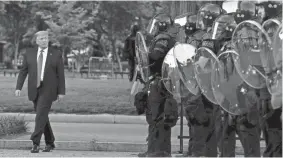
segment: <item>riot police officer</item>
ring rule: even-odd
[[[129,80],[132,81],[134,76],[135,66],[135,59],[136,55],[135,50],[135,38],[137,33],[140,29],[140,27],[136,24],[135,24],[131,26],[131,31],[130,35],[126,38],[124,46],[124,54],[126,57],[128,61],[129,69]]]
[[[263,154],[264,157],[282,157],[282,123],[280,119],[282,112],[282,107],[274,110],[271,105],[271,95],[266,87],[259,89],[260,101],[259,106],[261,123],[261,127],[263,134],[263,136],[265,140],[266,146],[265,150]],[[282,21],[282,2],[276,1],[263,1],[258,4],[257,9],[258,17],[259,21],[263,23],[267,20],[272,19]],[[276,31],[275,26],[267,26],[269,27],[265,28],[269,35],[271,39],[273,39],[273,35]],[[271,70],[265,70],[268,71],[273,71]],[[264,60],[268,60],[266,59],[261,59]]]
[[[212,39],[212,27],[213,23],[217,17],[224,13],[223,12],[223,11],[218,5],[214,4],[206,4],[198,11],[197,20],[197,28],[201,29],[204,33],[198,47],[204,47],[208,48],[214,52],[215,53],[219,50],[220,45]],[[218,111],[219,105],[216,105],[211,102],[203,95],[201,95],[203,106],[204,104],[204,112],[206,116],[207,120],[206,122],[202,124],[203,128],[202,132],[196,132],[199,133],[197,134],[202,136],[202,139],[206,145],[205,148],[206,153],[205,156],[214,157],[218,156],[217,155],[217,146],[218,142],[216,137],[216,133],[215,122],[216,117],[215,113]]]
[[[201,135],[197,135],[204,130],[202,124],[206,122],[207,121],[206,116],[204,112],[204,106],[202,102],[201,94],[195,95],[188,91],[183,84],[181,86],[181,93],[186,95],[181,98],[181,101],[184,107],[184,114],[187,120],[189,128],[189,136],[190,136],[189,140],[188,153],[184,155],[187,156],[204,156],[205,154],[205,148],[200,140],[198,136],[202,136]],[[187,21],[183,28],[185,33],[185,42],[189,44],[191,44],[197,47],[201,40],[201,38],[204,33],[204,31],[196,29],[197,16],[195,15],[188,15],[187,17]]]
[[[225,112],[225,117],[227,121],[225,121],[223,129],[223,141],[222,152],[223,150],[222,156],[227,157],[235,157],[235,147],[236,139],[235,133],[237,133],[239,137],[243,147],[245,156],[249,156],[258,157],[260,156],[260,143],[259,122],[258,124],[259,117],[257,107],[258,99],[256,94],[256,90],[248,85],[244,81],[236,91],[237,96],[242,96],[243,101],[237,100],[242,104],[246,104],[246,107],[250,107],[246,113],[241,115],[234,116]],[[250,20],[255,19],[255,4],[252,2],[247,2],[241,1],[243,2],[239,2],[239,9],[233,14],[236,22],[238,24],[245,20]],[[244,50],[238,49],[232,44],[229,42],[223,47],[225,48],[228,44],[229,49],[234,49],[238,52]],[[241,91],[244,89],[245,93]]]
[[[146,114],[146,120],[149,125],[148,134],[148,145],[147,152],[139,154],[140,157],[144,156],[157,157],[166,157],[171,156],[171,128],[175,126],[178,118],[178,114],[177,103],[174,99],[172,95],[167,91],[163,84],[161,80],[161,70],[163,61],[165,57],[168,52],[175,44],[176,32],[172,32],[173,22],[170,16],[166,14],[160,14],[155,15],[148,26],[147,32],[153,36],[153,39],[150,46],[149,51],[149,63],[150,75],[148,85],[148,96]]]

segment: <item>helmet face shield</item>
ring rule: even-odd
[[[214,23],[212,29],[213,30],[212,39],[218,39],[227,38],[231,38],[234,30],[237,25],[235,21],[233,16],[225,14],[226,15],[222,15],[217,18]]]
[[[197,29],[196,27],[197,15],[192,15],[187,17],[187,21],[184,27],[185,27],[185,31],[186,35],[192,35]]]
[[[212,27],[214,21],[222,12],[222,10],[218,5],[214,4],[206,4],[198,11],[197,18],[197,28],[204,30],[205,29],[208,27]]]
[[[234,16],[235,20],[237,23],[238,24],[242,22],[243,21],[247,20],[251,20],[255,18],[256,18],[256,6],[254,2],[252,2],[242,1],[239,6],[239,8],[236,12]]]
[[[157,28],[156,24],[157,20],[155,19],[151,19],[151,20],[146,30],[146,32],[150,35],[154,36],[157,32]]]
[[[153,17],[149,23],[147,28],[146,30],[148,34],[154,36],[158,34],[160,32],[166,31],[169,27],[169,25],[172,25],[172,20],[170,16],[166,14],[157,14],[157,15]]]

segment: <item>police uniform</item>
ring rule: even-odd
[[[205,111],[205,106],[203,102],[203,98],[205,98],[202,94],[196,95],[191,94],[193,93],[187,92],[183,92],[188,94],[188,95],[184,97],[183,96],[181,100],[184,106],[185,112],[185,116],[188,122],[188,125],[190,129],[190,136],[188,154],[189,155],[198,157],[199,156],[217,156],[217,154],[212,154],[207,151],[210,151],[206,143],[206,138],[205,136],[206,130],[205,126],[210,123],[208,122],[210,121],[206,112]],[[203,35],[206,33],[202,30],[198,30],[190,36],[187,37],[186,43],[190,44],[198,48],[201,43]],[[186,89],[184,89],[184,91],[189,91]]]
[[[124,54],[127,59],[128,59],[128,63],[130,71],[128,72],[130,72],[129,76],[130,76],[129,80],[132,81],[135,69],[135,59],[136,55],[135,50],[135,40],[136,34],[139,29],[140,28],[136,25],[133,25],[131,29],[131,34],[126,38],[124,46]]]
[[[171,128],[176,124],[178,116],[176,116],[177,112],[176,108],[177,104],[173,97],[165,88],[161,79],[161,70],[163,61],[166,55],[170,49],[174,46],[175,42],[174,37],[167,33],[163,32],[155,37],[150,47],[149,59],[150,69],[151,74],[150,79],[148,99],[148,107],[146,111],[146,119],[149,125],[148,146],[147,155],[152,157],[157,156],[170,156],[171,152]],[[168,123],[164,117],[168,111],[175,109],[174,118],[173,124]],[[172,107],[172,109],[168,109],[166,108],[169,103]]]
[[[208,121],[207,120],[205,113],[204,115],[204,106],[202,102],[202,98],[200,94],[199,95],[195,95],[190,92],[189,91],[181,81],[181,90],[182,94],[188,94],[185,96],[181,97],[181,102],[183,106],[184,104],[184,114],[188,123],[189,131],[189,137],[188,152],[186,156],[203,156],[205,153],[205,144],[203,144],[203,138],[201,134],[200,133],[205,129],[202,129],[202,124]],[[194,46],[198,48],[199,44],[201,43],[202,37],[205,32],[201,30],[196,30],[195,26],[193,26],[197,24],[193,24],[192,21],[188,21],[185,26],[185,31],[186,35],[185,42]]]
[[[223,119],[223,130],[222,137],[221,141],[222,141],[221,157],[235,157],[236,133],[238,135],[244,149],[245,157],[260,157],[260,144],[259,119],[259,115],[257,107],[258,101],[258,97],[256,94],[256,90],[250,87],[244,82],[243,82],[236,91],[238,98],[240,104],[246,104],[246,107],[251,107],[248,112],[248,113],[241,115],[234,116],[226,112],[222,111]],[[231,45],[231,40],[223,46],[229,45],[229,49],[234,46]],[[241,91],[242,87],[246,89],[247,93],[243,94]]]
[[[282,123],[281,119],[282,111],[282,107],[274,110],[272,107],[271,103],[271,99],[272,97],[267,88],[268,87],[265,87],[258,90],[259,92],[260,100],[259,105],[260,117],[261,129],[263,133],[263,138],[264,136],[266,146],[265,150],[263,154],[263,157],[282,157]],[[264,8],[266,15],[267,16],[263,17],[263,23],[264,21],[265,20],[272,19],[276,19],[282,22],[282,14],[281,16],[282,8],[282,2],[275,2],[267,1],[269,2],[264,2],[261,4]],[[280,100],[282,99],[280,96]],[[269,37],[272,38],[274,37]]]
[[[207,138],[206,137],[207,148],[206,150],[210,152],[210,154],[216,157],[218,155],[217,148],[220,148],[220,137],[219,133],[221,133],[222,126],[216,121],[219,121],[220,117],[218,117],[220,112],[220,106],[215,104],[211,102],[203,95],[202,96],[206,114],[209,120],[209,124],[204,125],[205,129],[204,128],[204,132]],[[213,40],[212,39],[212,32],[211,28],[207,28],[207,32],[202,36],[202,41],[200,45],[201,47],[205,47],[210,49],[211,50],[216,53],[219,48],[218,44]]]

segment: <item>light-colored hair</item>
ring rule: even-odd
[[[33,46],[34,45],[36,44],[36,40],[38,36],[43,35],[49,35],[49,32],[47,31],[39,31],[35,33],[33,37],[31,42]]]
[[[49,33],[48,31],[37,31],[39,32],[35,33],[35,38],[36,38],[41,35],[47,35],[48,37]]]

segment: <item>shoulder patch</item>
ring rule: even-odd
[[[166,40],[160,40],[156,42],[156,44],[161,45],[165,47],[169,46],[168,45],[168,41]]]

